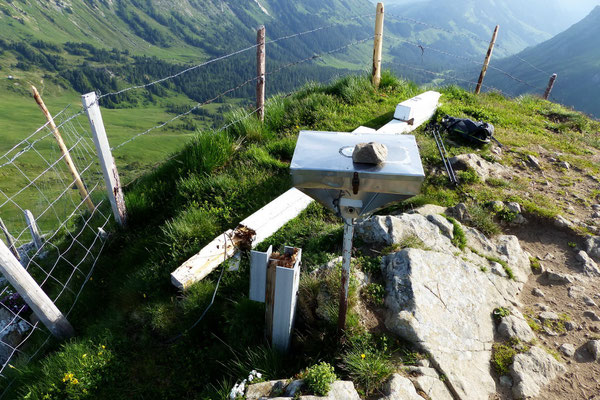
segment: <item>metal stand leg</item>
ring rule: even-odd
[[[344,218],[343,252],[342,271],[341,279],[339,304],[338,321],[338,332],[340,333],[345,329],[348,304],[348,294],[350,274],[352,244],[354,231],[354,220],[350,218]]]

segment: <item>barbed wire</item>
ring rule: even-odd
[[[453,35],[457,35],[466,37],[477,40],[489,45],[490,41],[489,39],[485,39],[473,33],[469,32],[469,33],[453,31],[430,23],[428,23],[411,18],[402,16],[395,14],[391,14],[387,13],[392,17],[411,22],[415,24],[426,26],[430,28],[448,33]],[[537,67],[530,62],[524,59],[516,53],[511,55],[534,69],[539,72],[547,75],[551,75],[549,72],[545,71],[538,67]],[[499,43],[496,43],[495,46],[500,49],[510,53],[510,50]]]

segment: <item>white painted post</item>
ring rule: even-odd
[[[250,280],[249,299],[255,301],[264,303],[265,301],[266,282],[267,274],[267,265],[272,253],[272,246],[270,246],[266,252],[251,251],[250,260]]]
[[[26,221],[32,237],[33,242],[36,248],[36,250],[40,250],[42,246],[42,241],[38,226],[34,217],[30,210],[25,210],[24,214],[25,214]]]
[[[67,339],[73,336],[74,332],[73,328],[64,315],[58,309],[47,295],[21,265],[4,243],[0,240],[0,272],[15,289],[40,320],[49,330],[54,336],[60,339]]]
[[[299,285],[301,253],[301,249],[296,249],[292,247],[285,247],[285,254],[292,254],[297,250],[296,259],[293,268],[277,266],[275,276],[275,287],[273,313],[272,338],[272,346],[285,353],[288,349],[291,341],[291,335],[295,321],[297,296]]]
[[[115,220],[121,226],[125,226],[127,218],[126,208],[123,194],[118,172],[111,152],[97,97],[94,91],[87,94],[82,95],[82,102],[87,114],[89,120],[95,146],[96,147],[99,160],[103,173],[109,200],[111,204]]]
[[[14,242],[13,238],[7,228],[3,220],[0,217],[0,228],[3,232],[6,238],[7,242],[7,244],[13,254],[16,258],[16,259],[20,261],[20,257],[15,245]]]

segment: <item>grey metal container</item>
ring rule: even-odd
[[[290,167],[294,186],[336,212],[345,218],[353,218],[373,212],[391,203],[403,200],[419,193],[424,177],[424,172],[415,138],[411,135],[367,134],[353,133],[301,131]],[[389,151],[387,159],[383,164],[375,165],[353,163],[352,156],[355,144],[365,142],[377,142],[385,145]]]

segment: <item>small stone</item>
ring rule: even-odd
[[[579,327],[575,322],[571,321],[566,321],[564,325],[565,325],[565,329],[568,331],[572,331],[578,329]]]
[[[491,204],[491,206],[492,210],[499,211],[503,210],[505,207],[505,206],[504,202],[500,201],[493,201]]]
[[[515,310],[510,313],[512,314],[502,318],[502,319],[497,329],[499,334],[503,337],[508,339],[513,338],[517,338],[521,342],[530,342],[535,339],[535,335],[525,319],[519,311]]]
[[[556,313],[549,311],[545,311],[539,314],[539,318],[543,321],[552,321],[559,320],[560,317]]]
[[[590,207],[595,211],[600,211],[600,204],[595,204]]]
[[[511,377],[507,375],[504,375],[500,377],[500,385],[504,387],[508,388],[512,387],[513,381]]]
[[[587,348],[588,350],[591,354],[595,361],[600,361],[600,340],[591,340],[591,341],[587,343]]]
[[[539,161],[536,157],[532,155],[528,155],[527,158],[528,163],[532,166],[536,168],[542,170],[541,165]]]
[[[387,396],[379,400],[414,400],[423,399],[417,393],[415,388],[412,382],[407,378],[397,373],[392,375],[392,376],[384,386],[384,392]]]
[[[570,168],[570,164],[568,162],[564,161],[559,163],[559,167],[563,168],[567,170],[571,169]]]
[[[546,326],[541,327],[543,328],[544,333],[548,335],[548,336],[555,337],[559,334],[550,328]]]
[[[572,357],[575,353],[575,347],[571,344],[566,343],[561,346],[560,345],[559,351],[564,355],[567,357]]]
[[[584,303],[588,306],[592,307],[596,307],[597,305],[593,300],[593,299],[587,296],[584,296],[583,299]]]
[[[584,317],[590,318],[593,321],[600,322],[600,318],[594,311],[588,310],[583,313]]]
[[[455,206],[449,209],[450,213],[458,219],[462,221],[469,221],[471,218],[468,212],[467,206],[463,203],[460,203]]]
[[[554,219],[554,225],[559,228],[569,228],[573,226],[573,223],[569,221],[560,215],[557,215]]]
[[[597,211],[592,214],[592,218],[596,218],[594,219],[600,218],[600,211]]]
[[[590,276],[600,276],[600,269],[598,266],[585,251],[581,250],[576,256],[576,259],[581,262],[582,271],[585,275]]]
[[[576,285],[572,285],[574,286],[569,287],[568,292],[568,296],[571,298],[576,299],[580,297],[584,294],[585,290],[585,288],[581,286]]]
[[[549,281],[553,283],[562,284],[573,283],[575,280],[573,276],[568,274],[564,274],[548,270],[547,272],[546,270],[546,275]]]
[[[289,397],[294,397],[304,385],[304,380],[300,379],[302,380],[295,380],[293,381],[289,384],[288,385],[285,390],[284,396]]]
[[[508,210],[517,214],[519,214],[522,212],[520,204],[515,202],[508,202],[507,204],[506,202],[506,207]]]
[[[352,158],[353,158],[353,162],[357,163],[374,164],[374,165],[383,163],[387,159],[388,151],[387,147],[383,144],[378,143],[374,142],[368,143],[360,143],[355,146]]]
[[[596,236],[588,236],[585,242],[586,248],[586,252],[592,257],[596,257],[594,258],[600,259],[600,237]]]
[[[425,368],[429,368],[431,367],[431,363],[429,359],[425,358],[421,359],[419,359],[416,364],[417,364],[417,366]]]
[[[534,296],[544,298],[545,296],[545,294],[538,288],[534,288],[532,291],[532,293]]]

